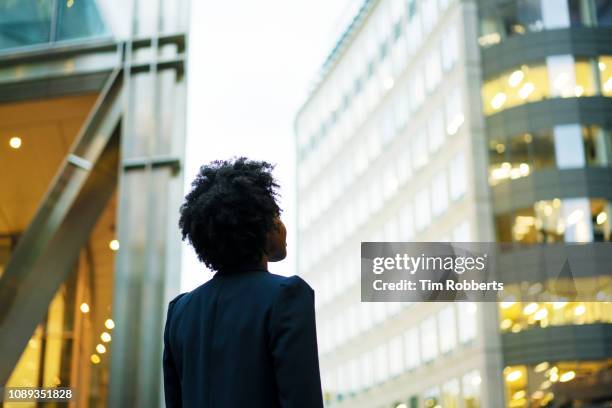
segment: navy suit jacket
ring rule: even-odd
[[[190,292],[181,294],[169,303],[165,328],[163,362],[166,407],[229,408],[319,408],[323,407],[316,337],[314,305],[314,292],[307,283],[297,276],[285,277],[273,274],[264,269],[225,275],[217,273],[211,280]]]

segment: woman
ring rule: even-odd
[[[284,277],[267,272],[268,262],[276,262],[286,258],[286,230],[280,218],[281,211],[276,202],[278,186],[271,174],[273,166],[267,163],[240,158],[232,161],[217,161],[202,167],[181,207],[179,225],[183,236],[193,247],[200,261],[216,273],[211,280],[190,292],[179,295],[169,304],[165,329],[163,363],[166,407],[243,408],[301,407],[316,408],[323,407],[317,350],[314,307],[314,291],[299,276]]]

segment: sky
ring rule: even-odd
[[[345,14],[349,5],[357,0],[262,0],[258,1],[232,0],[222,2],[197,0],[192,2],[189,48],[188,77],[187,148],[185,174],[185,194],[200,165],[212,160],[241,156],[267,161],[276,165],[274,175],[280,183],[282,218],[288,229],[287,245],[288,255],[283,262],[269,264],[269,271],[283,275],[296,274],[295,255],[296,248],[295,152],[293,123],[296,113],[306,99],[309,89],[325,58],[332,48],[345,24]],[[183,244],[181,291],[191,290],[209,279],[212,275],[198,262],[192,247]]]

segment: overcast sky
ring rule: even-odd
[[[343,14],[351,0],[263,0],[257,1],[235,0],[219,2],[197,0],[192,2],[189,50],[186,179],[186,188],[201,164],[217,159],[243,155],[256,159],[261,159],[277,164],[275,175],[281,185],[283,219],[288,229],[288,258],[282,262],[269,265],[270,271],[285,275],[296,274],[295,257],[295,161],[293,123],[296,112],[306,98],[308,89],[324,59],[332,48],[343,25]],[[191,247],[184,244],[181,289],[186,292],[206,281],[211,275],[197,260]]]

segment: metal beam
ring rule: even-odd
[[[50,302],[73,265],[99,217],[116,188],[119,163],[119,125],[122,112],[122,69],[118,68],[112,73],[75,141],[68,156],[52,182],[32,221],[20,239],[0,280],[0,384],[5,384],[35,328],[43,318]]]

